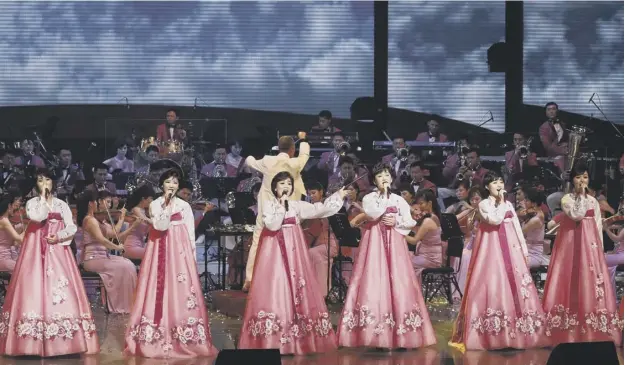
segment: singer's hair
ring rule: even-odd
[[[5,194],[0,200],[0,215],[4,215],[8,210],[11,204],[12,204],[21,197],[19,195],[9,194]]]
[[[437,199],[434,193],[431,189],[422,189],[417,192],[414,200],[417,202],[420,200],[427,202],[431,202],[432,204],[432,210],[434,214],[438,217],[440,217],[441,212],[438,204]]]
[[[107,190],[99,191],[90,190],[86,190],[77,203],[77,209],[76,216],[78,225],[82,226],[84,220],[88,213],[89,203],[94,202],[111,197],[114,195]]]
[[[489,170],[485,175],[482,182],[483,183],[483,187],[488,190],[488,188],[489,184],[498,180],[503,180],[502,176],[498,172],[491,170]]]
[[[278,198],[279,198],[277,191],[276,193],[277,184],[282,181],[286,180],[290,180],[292,187],[291,191],[289,195],[289,196],[293,194],[294,190],[294,179],[290,173],[286,171],[282,171],[282,172],[277,173],[272,180],[271,185],[271,189],[274,195]]]
[[[374,165],[372,172],[372,176],[375,178],[379,174],[385,171],[389,172],[390,173],[392,178],[394,179],[395,175],[394,171],[388,163],[381,162]]]
[[[278,142],[278,148],[280,152],[287,153],[291,150],[290,149],[294,147],[295,145],[293,138],[289,136],[281,136]]]
[[[126,204],[127,209],[129,210],[135,207],[144,199],[151,197],[153,197],[154,193],[153,188],[147,185],[142,185],[135,190],[130,196],[127,201]]]
[[[569,178],[569,182],[573,183],[575,177],[578,176],[582,175],[587,172],[589,173],[590,172],[587,164],[585,160],[578,160],[574,165],[572,169]]]
[[[52,193],[56,188],[56,178],[53,171],[50,170],[46,168],[38,168],[35,174],[35,188],[37,192],[37,193],[41,194],[43,192],[39,190],[39,186],[36,183],[36,182],[40,176],[46,178],[48,178],[52,180],[52,188],[50,193]]]
[[[182,179],[182,177],[178,170],[174,168],[167,170],[163,173],[161,175],[159,179],[159,187],[163,187],[165,181],[172,177],[174,177],[178,180],[179,184]]]

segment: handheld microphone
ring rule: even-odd
[[[596,94],[597,93],[593,93],[590,98],[588,102],[589,103],[591,103],[592,102],[594,97]]]
[[[46,199],[50,196],[50,191],[47,187],[44,192]]]

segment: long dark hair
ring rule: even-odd
[[[432,204],[432,210],[435,215],[440,218],[441,211],[434,193],[431,189],[421,189],[423,190],[419,190],[416,194],[415,201],[423,200],[426,202],[431,202]]]
[[[153,196],[154,192],[150,186],[146,185],[142,185],[133,192],[127,201],[127,209],[131,209],[135,207],[143,200]]]
[[[88,214],[89,204],[91,202],[96,202],[100,200],[108,198],[114,196],[110,192],[106,190],[101,191],[97,191],[88,190],[82,195],[77,204],[77,221],[78,225],[82,227],[83,222],[85,218]]]
[[[18,199],[21,197],[19,195],[9,194],[5,194],[0,200],[0,216],[5,214],[8,210],[11,205]]]

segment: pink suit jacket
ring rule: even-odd
[[[416,141],[424,142],[428,142],[430,138],[429,132],[422,132],[417,135]],[[446,142],[448,141],[448,137],[444,134],[440,133],[437,139],[435,140],[438,142]]]
[[[539,137],[548,157],[554,157],[562,155],[566,155],[568,147],[568,141],[564,140],[564,136],[562,141],[558,142],[558,138],[557,133],[553,125],[548,121],[546,121],[540,126],[539,131]],[[563,129],[566,127],[563,123],[560,123]]]

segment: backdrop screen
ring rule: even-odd
[[[505,2],[472,1],[468,2],[435,1],[429,2],[389,2],[389,45],[388,94],[389,106],[425,113],[431,113],[477,125],[490,117],[489,110],[495,119],[483,126],[495,131],[504,131],[505,77],[503,73],[489,73],[487,62],[487,51],[491,44],[505,40]]]
[[[602,118],[600,114],[594,106],[588,102],[593,93],[597,93],[593,100],[602,107],[609,120],[623,124],[623,76],[623,2],[550,2],[546,1],[530,2],[525,1],[524,6],[524,100],[525,104],[544,105],[551,100],[557,102],[561,110]]]
[[[373,2],[367,2],[176,2],[6,2],[0,2],[0,105],[115,103],[126,96],[131,104],[191,105],[198,96],[202,106],[227,107],[315,114],[327,108],[340,117],[349,116],[350,105],[357,97],[373,95]]]

